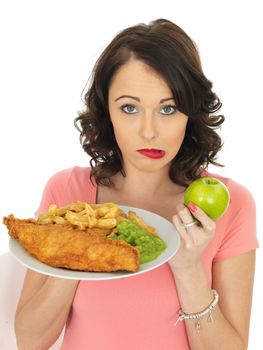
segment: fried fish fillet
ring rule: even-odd
[[[12,214],[3,218],[3,223],[7,226],[9,234],[13,238],[18,239],[20,243],[29,253],[40,261],[50,266],[85,271],[110,272],[124,270],[134,272],[139,270],[139,251],[124,241],[116,241],[98,234],[79,229],[69,224],[38,224],[36,220],[30,219],[24,220],[15,218]]]

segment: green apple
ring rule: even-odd
[[[186,206],[190,203],[194,204],[201,208],[209,217],[216,221],[217,220],[224,215],[229,205],[230,199],[230,195],[228,190],[224,183],[217,179],[209,177],[203,177],[194,181],[190,184],[186,190],[184,198],[184,203]]]

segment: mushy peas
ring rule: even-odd
[[[110,238],[117,240],[123,240],[130,244],[139,250],[140,254],[140,263],[142,264],[151,261],[155,259],[166,249],[166,245],[164,241],[158,236],[149,232],[138,225],[135,220],[131,219],[130,220],[126,220],[117,225],[117,233]]]

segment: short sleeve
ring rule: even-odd
[[[231,201],[231,215],[230,215],[227,227],[223,235],[221,243],[217,253],[214,258],[214,262],[229,258],[249,251],[255,249],[259,246],[256,234],[256,207],[254,199],[250,192],[243,186],[231,180],[229,186]]]
[[[51,204],[55,204],[58,206],[60,206],[64,199],[65,193],[65,189],[71,175],[72,169],[67,169],[56,173],[49,179],[45,186],[40,203],[39,207],[35,213],[35,215],[37,215],[42,212],[46,212]]]

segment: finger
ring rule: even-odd
[[[184,205],[180,204],[181,205],[178,205],[176,209],[177,209],[177,213],[181,219],[184,224],[190,223],[194,221],[195,220],[192,215],[188,208]],[[190,226],[189,229],[191,228]],[[192,227],[194,227],[193,225]]]
[[[210,234],[214,233],[216,226],[215,222],[200,208],[195,205],[196,204],[190,203],[187,206],[193,215],[201,224],[205,232],[206,232],[209,234]]]
[[[185,243],[186,244],[190,242],[190,238],[189,238],[185,228],[179,216],[178,215],[174,215],[172,219],[175,226],[182,239]]]
[[[185,229],[188,239],[188,243],[192,245],[197,245],[200,238],[200,230],[201,228],[203,232],[203,229],[198,221],[195,225],[189,227],[185,227],[184,225],[184,231]],[[182,204],[181,204],[177,206],[177,213],[180,218],[181,219],[183,224],[186,224],[191,223],[196,221],[196,220],[186,206]]]

